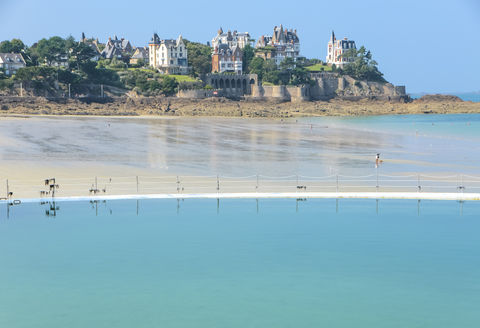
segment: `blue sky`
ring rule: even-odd
[[[270,34],[275,25],[298,29],[302,56],[324,59],[328,40],[333,28],[338,37],[347,37],[356,41],[357,46],[364,45],[371,50],[386,78],[393,83],[407,86],[407,92],[452,92],[480,90],[480,0],[435,1],[427,0],[380,1],[374,0],[312,1],[263,1],[259,0],[225,1],[210,0],[206,1],[175,1],[145,0],[136,2],[100,0],[66,1],[0,0],[0,40],[19,38],[29,45],[43,37],[73,35],[77,40],[84,31],[88,37],[97,37],[103,42],[111,35],[128,38],[136,46],[146,45],[153,32],[158,32],[161,38],[176,38],[179,33],[189,40],[204,42],[211,40],[220,25],[226,30],[248,31],[256,39],[263,34]]]

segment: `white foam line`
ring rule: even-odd
[[[452,193],[418,192],[302,192],[294,193],[290,192],[268,193],[249,193],[204,193],[172,194],[116,195],[90,196],[64,197],[55,197],[53,200],[58,201],[80,201],[103,200],[147,199],[213,199],[226,198],[235,199],[276,198],[312,198],[335,199],[339,198],[362,199],[403,199],[426,200],[480,200],[480,193]],[[18,200],[22,202],[28,203],[52,200],[52,198],[24,198]],[[6,200],[1,200],[0,203],[6,203]]]

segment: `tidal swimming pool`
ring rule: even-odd
[[[119,200],[102,202],[25,203],[15,207],[0,203],[0,327],[325,327],[478,327],[480,320],[480,202],[390,200],[280,199],[243,199],[189,200]]]

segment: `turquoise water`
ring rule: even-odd
[[[9,207],[0,203],[0,327],[355,327],[478,327],[480,320],[480,237],[480,203],[476,202],[359,200],[252,200],[158,200],[56,203],[51,210],[49,204],[25,204]]]
[[[457,114],[435,115],[396,115],[349,117],[315,118],[306,118],[298,121],[303,123],[312,124],[314,128],[321,125],[342,130],[344,135],[354,134],[361,135],[364,140],[375,141],[374,145],[368,145],[369,151],[375,150],[389,163],[381,168],[384,173],[408,172],[415,172],[464,173],[477,175],[480,168],[480,114]],[[367,153],[359,146],[356,151],[360,154]],[[354,162],[350,159],[344,165],[354,166]],[[359,138],[359,142],[364,141]]]

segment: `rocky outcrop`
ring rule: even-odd
[[[348,76],[343,76],[333,73],[312,73],[311,76],[315,83],[310,89],[310,96],[311,100],[322,100],[335,98],[339,99],[358,100],[364,98],[390,100],[404,100],[408,97],[404,86],[395,86],[391,83],[387,83],[364,81],[360,81]]]
[[[351,116],[366,115],[436,113],[480,113],[480,103],[466,102],[453,98],[443,101],[437,101],[417,100],[410,102],[364,99],[354,101],[338,99],[332,99],[328,101],[289,102],[280,99],[260,100],[251,98],[236,101],[220,97],[201,99],[186,99],[171,97],[143,97],[131,98],[125,97],[109,98],[102,102],[97,102],[93,99],[86,100],[60,99],[49,99],[41,97],[0,97],[0,115],[92,115],[115,116],[213,116],[236,117],[265,117],[280,118],[314,116]]]

